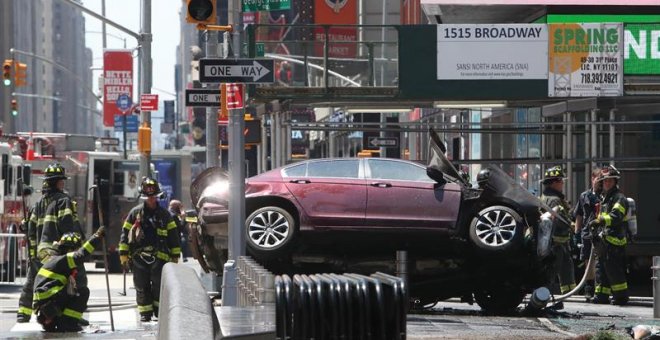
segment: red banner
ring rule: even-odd
[[[126,94],[133,99],[133,58],[131,50],[106,50],[104,53],[104,70],[103,74],[104,84],[103,96],[104,100],[103,111],[103,120],[104,126],[109,127],[114,126],[114,116],[122,114],[116,103],[120,94]]]
[[[315,0],[314,13],[314,24],[350,25],[354,25],[358,23],[357,10],[357,4],[358,0]],[[340,27],[332,27],[328,30],[329,52],[329,57],[350,58],[355,57],[357,50],[357,29],[350,27]],[[321,42],[325,40],[325,33],[323,28],[316,28],[314,34],[314,40]],[[316,55],[323,55],[324,48],[322,43],[316,43]]]

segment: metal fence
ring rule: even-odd
[[[27,274],[27,268],[28,262],[27,249],[25,239],[25,234],[19,233],[0,233],[0,284],[9,284],[22,285],[25,281]]]
[[[238,305],[241,307],[252,306],[256,306],[275,302],[274,285],[274,275],[248,256],[243,256],[238,258],[238,284],[239,290]]]
[[[324,25],[302,24],[287,25],[267,24],[250,25],[247,31],[247,54],[255,56],[266,57],[275,60],[275,83],[262,86],[273,87],[310,87],[314,88],[343,87],[396,87],[398,79],[398,25]]]

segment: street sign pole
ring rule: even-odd
[[[123,158],[127,160],[128,159],[127,154],[127,120],[126,113],[127,112],[123,111],[122,112],[123,118],[122,116],[123,124],[122,130],[123,132]]]
[[[228,261],[224,268],[222,293],[224,306],[238,306],[237,262],[239,257],[245,255],[245,233],[243,232],[245,224],[245,171],[244,128],[245,127],[243,109],[231,109],[228,118],[229,160],[229,190],[230,194],[228,223],[229,227]],[[240,40],[240,0],[230,0],[228,4],[229,23],[234,24],[233,39],[233,46],[234,58],[240,58],[241,45]]]
[[[123,147],[124,159],[127,159],[127,112],[130,112],[131,105],[131,101],[130,94],[120,94],[117,100],[117,106],[122,114],[122,120],[123,124],[122,128],[123,136]]]
[[[142,10],[141,17],[140,48],[140,94],[146,94],[151,93],[152,81],[152,70],[151,47],[152,40],[151,25],[151,18],[152,0],[141,0],[141,6]],[[150,176],[150,165],[151,157],[150,152],[140,153],[140,177]],[[141,119],[141,123],[151,128],[151,117],[150,112],[144,110],[140,110]]]
[[[211,107],[207,107],[206,112],[206,168],[219,166],[218,133],[218,113],[217,108]],[[217,57],[217,44],[218,32],[216,31],[210,30],[206,32],[208,33],[206,44],[206,55],[209,57]],[[210,86],[217,90],[218,88],[217,83]]]

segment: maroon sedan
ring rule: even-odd
[[[274,169],[246,180],[246,214],[245,231],[248,253],[261,260],[281,261],[292,255],[308,258],[310,250],[321,256],[323,264],[331,263],[340,265],[334,271],[359,271],[358,263],[371,272],[376,268],[392,272],[394,250],[408,250],[415,259],[410,265],[411,291],[422,301],[432,301],[453,296],[473,297],[484,309],[509,310],[516,307],[526,292],[537,286],[544,270],[539,264],[543,259],[537,250],[548,246],[548,237],[540,237],[538,223],[542,206],[540,201],[519,185],[498,167],[493,165],[485,167],[476,178],[478,185],[474,186],[446,159],[444,146],[431,130],[430,154],[427,166],[399,159],[368,158],[313,159]],[[190,189],[203,226],[199,228],[202,259],[219,262],[210,267],[222,268],[222,257],[214,255],[210,250],[225,248],[217,242],[227,239],[228,189],[226,172],[217,169],[208,169],[197,177]],[[377,261],[385,267],[374,267]]]

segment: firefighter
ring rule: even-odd
[[[43,226],[41,234],[38,238],[37,254],[37,258],[42,264],[46,262],[50,256],[57,254],[57,250],[54,245],[64,234],[74,232],[78,233],[84,240],[85,236],[79,223],[76,203],[69,195],[64,192],[65,180],[69,178],[65,175],[65,168],[58,163],[52,163],[45,169],[44,179],[48,182],[50,194],[50,200],[46,207],[43,219]],[[77,283],[79,287],[87,287],[87,277],[84,267],[78,268]]]
[[[34,309],[37,314],[37,320],[47,332],[76,332],[82,330],[80,323],[82,313],[86,310],[90,292],[87,287],[76,286],[76,278],[84,264],[85,257],[93,252],[105,234],[105,227],[101,226],[96,232],[91,239],[81,246],[82,242],[81,235],[75,232],[65,233],[53,246],[56,252],[50,255],[49,259],[39,270],[35,280],[34,289]]]
[[[599,180],[600,168],[594,167],[591,174],[591,187],[580,194],[578,201],[573,211],[573,217],[575,221],[575,234],[580,236],[582,246],[580,250],[580,259],[586,267],[592,248],[591,233],[587,225],[596,217],[597,209],[599,202],[601,190],[601,186]],[[594,283],[595,273],[593,269],[587,272],[585,291],[585,296],[589,302],[593,298],[594,290]]]
[[[36,230],[32,227],[31,230],[32,215],[34,212],[34,206],[28,208],[25,212],[25,214],[20,226],[20,232],[27,235],[28,258],[26,280],[22,288],[21,295],[19,299],[19,305],[17,313],[17,323],[26,323],[30,321],[32,313],[32,299],[34,278],[40,266],[36,261],[35,257],[36,251],[36,236],[32,235],[32,230]],[[29,197],[32,193],[32,188],[28,187],[29,191],[24,189],[23,196],[23,202],[26,202]],[[45,196],[46,191],[41,191]],[[43,196],[40,200],[43,200]],[[38,202],[35,206],[39,204]],[[34,221],[36,222],[36,217]]]
[[[169,212],[177,226],[178,232],[179,232],[182,251],[183,262],[187,262],[187,258],[189,251],[187,246],[188,242],[188,232],[186,224],[183,219],[182,209],[182,205],[181,201],[177,200],[171,200],[168,207]]]
[[[626,236],[627,224],[625,218],[629,206],[626,198],[619,188],[618,183],[620,172],[613,166],[609,165],[602,168],[598,180],[602,185],[602,200],[600,214],[588,224],[590,228],[594,233],[593,244],[598,251],[599,259],[596,266],[596,281],[594,304],[610,304],[610,295],[613,296],[612,304],[623,305],[627,304],[629,297],[626,275],[625,251],[627,242]]]
[[[41,263],[36,257],[37,241],[41,234],[43,223],[43,218],[45,214],[45,209],[50,201],[49,196],[49,185],[48,181],[44,181],[42,185],[42,197],[36,202],[34,206],[29,209],[24,222],[23,232],[27,233],[28,263],[28,269],[26,277],[19,300],[19,304],[17,318],[17,323],[25,323],[29,322],[33,313],[32,307],[33,301],[33,289],[35,276],[41,267]]]
[[[162,193],[159,185],[155,180],[145,177],[140,186],[140,192],[145,201],[132,209],[129,213],[123,225],[119,246],[120,258],[121,263],[124,268],[130,267],[133,273],[134,285],[136,289],[137,306],[142,322],[149,322],[154,315],[158,317],[161,272],[164,264],[168,262],[178,262],[181,251],[177,226],[167,210],[161,207],[158,203],[157,197]]]
[[[78,218],[76,204],[64,191],[65,180],[69,178],[65,175],[65,170],[60,164],[56,163],[48,166],[45,170],[45,180],[49,182],[49,187],[52,192],[50,202],[47,206],[45,212],[42,233],[40,237],[37,249],[37,256],[42,263],[51,255],[58,253],[53,244],[57,241],[66,233],[77,232],[84,238],[84,234],[82,231]]]
[[[545,170],[543,181],[544,188],[540,199],[551,208],[559,215],[565,219],[565,221],[555,218],[553,221],[553,232],[552,236],[553,242],[552,250],[555,257],[554,268],[559,278],[560,290],[562,294],[569,292],[576,287],[574,271],[569,242],[571,229],[570,222],[570,208],[563,193],[564,181],[566,177],[561,166],[555,166]]]

